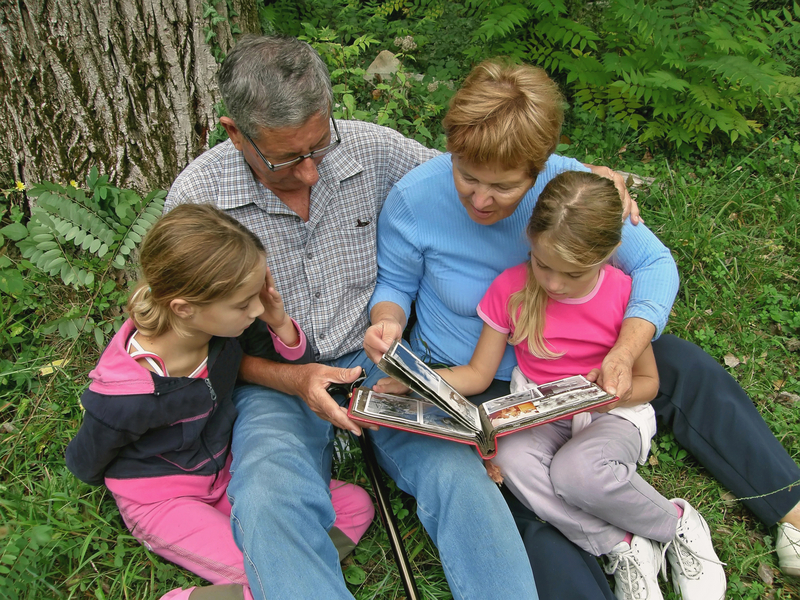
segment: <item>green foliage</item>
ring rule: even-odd
[[[63,340],[76,340],[86,332],[98,347],[103,347],[108,336],[120,326],[123,318],[119,307],[125,303],[127,291],[124,285],[133,250],[162,212],[165,191],[152,192],[143,199],[135,192],[114,187],[93,168],[87,177],[85,190],[74,183],[64,185],[45,182],[27,187],[26,194],[36,199],[26,225],[23,211],[13,206],[6,214],[9,223],[0,229],[5,246],[0,256],[0,324],[0,370],[14,372],[15,379],[27,380],[32,374],[26,369],[17,369],[16,365],[29,360],[52,361],[58,358],[48,353],[37,356],[30,356],[30,345],[55,333]],[[63,287],[53,286],[53,277],[61,281]],[[12,242],[16,242],[16,252],[10,251]]]
[[[52,528],[46,525],[36,525],[24,530],[9,529],[7,525],[0,530],[0,541],[4,546],[0,553],[0,595],[9,600],[15,600],[28,597],[28,594],[22,595],[20,590],[32,590],[38,588],[44,593],[51,595],[55,589],[41,580],[41,573],[38,568],[36,555],[52,539]]]
[[[234,8],[232,0],[219,0],[215,1],[211,0],[202,2],[202,18],[206,20],[203,27],[204,39],[216,61],[220,64],[224,59],[225,55],[217,40],[217,30],[220,24],[229,24],[231,34],[235,36],[242,33],[241,29],[237,23],[230,20],[238,16],[238,12]],[[224,4],[224,9],[222,14],[218,11],[218,7]]]
[[[431,77],[416,78],[401,68],[391,79],[382,80],[377,76],[374,81],[365,81],[366,70],[364,66],[366,52],[379,42],[370,34],[364,34],[345,45],[337,34],[328,28],[318,29],[308,23],[304,23],[305,35],[299,36],[310,43],[320,54],[328,65],[331,75],[335,100],[333,113],[336,118],[368,121],[392,128],[421,143],[433,147],[443,148],[445,141],[441,126],[442,113],[452,92],[448,85],[433,81]]]
[[[94,167],[87,178],[88,192],[78,187],[47,183],[37,184],[30,187],[28,195],[36,199],[27,228],[27,236],[17,242],[23,258],[29,260],[35,267],[51,276],[58,275],[65,284],[80,287],[91,286],[97,275],[104,276],[111,268],[122,269],[126,266],[126,260],[147,230],[159,217],[163,209],[164,191],[151,192],[144,200],[131,190],[121,190],[110,185],[106,175],[99,177]]]
[[[748,0],[720,0],[705,7],[691,0],[611,0],[601,13],[591,11],[583,2],[571,7],[547,0],[531,0],[515,3],[494,1],[480,4],[482,25],[472,35],[473,44],[493,42],[493,51],[536,63],[555,74],[562,74],[578,104],[604,118],[619,120],[640,131],[639,142],[664,141],[679,148],[690,144],[701,149],[717,136],[734,142],[761,130],[760,118],[784,110],[798,110],[795,99],[800,89],[800,79],[792,74],[791,57],[796,57],[800,41],[800,7],[753,11]]]

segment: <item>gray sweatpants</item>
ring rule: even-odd
[[[638,430],[631,422],[617,416],[603,413],[594,413],[590,424],[573,437],[571,420],[557,421],[505,436],[499,442],[497,455],[492,461],[500,468],[509,490],[542,519],[559,529],[569,540],[595,556],[604,555],[623,539],[627,532],[661,542],[668,542],[674,537],[678,522],[676,506],[656,491],[636,471],[641,442]]]

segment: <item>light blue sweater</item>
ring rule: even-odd
[[[399,305],[408,316],[414,301],[417,319],[411,338],[413,351],[437,363],[460,365],[469,362],[483,325],[475,309],[491,283],[503,270],[528,260],[529,246],[524,231],[541,189],[558,173],[568,170],[587,171],[586,167],[575,160],[553,155],[531,189],[511,216],[491,225],[480,225],[471,220],[458,198],[453,181],[450,154],[442,154],[410,171],[393,187],[380,214],[378,226],[378,282],[370,303],[370,311],[377,302],[388,301]],[[666,324],[678,287],[677,269],[669,251],[644,224],[633,226],[628,219],[623,226],[622,243],[611,262],[633,278],[633,289],[625,316],[642,318],[654,324],[659,335]],[[508,346],[496,378],[509,380],[515,361],[513,349]]]

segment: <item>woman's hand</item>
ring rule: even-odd
[[[366,354],[373,362],[377,364],[383,355],[389,348],[394,341],[402,338],[403,328],[402,324],[392,317],[387,316],[378,321],[368,328],[365,335],[363,344]]]
[[[594,368],[586,375],[586,379],[591,382],[596,383],[602,388],[603,386],[597,381],[600,377],[601,373],[600,369]],[[592,409],[595,412],[603,413],[611,410],[621,405],[619,399],[617,401]]]
[[[643,221],[640,215],[638,204],[629,194],[624,177],[619,173],[607,167],[584,164],[595,174],[604,177],[613,181],[620,195],[623,205],[623,220],[630,215],[632,225],[636,225]]]

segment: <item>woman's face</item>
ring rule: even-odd
[[[526,169],[504,169],[487,165],[477,165],[452,154],[454,183],[460,200],[472,220],[481,225],[491,225],[511,215],[527,192],[532,186],[535,180]]]

